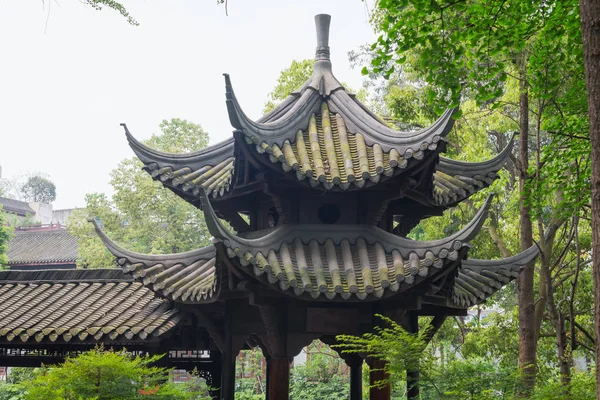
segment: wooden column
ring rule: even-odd
[[[236,354],[233,354],[232,322],[231,308],[229,303],[226,304],[224,345],[222,361],[221,384],[221,400],[234,400],[235,382],[235,360]]]
[[[290,361],[288,356],[287,343],[287,317],[285,304],[261,304],[259,309],[265,328],[268,345],[269,356],[267,359],[267,398],[270,400],[289,400],[289,383]]]
[[[349,357],[346,361],[350,368],[350,400],[362,400],[362,368],[363,360],[361,357],[354,355],[356,356]]]
[[[372,386],[376,384],[376,382],[384,380],[389,378],[387,373],[384,370],[386,363],[386,361],[378,359],[370,359],[369,365],[371,369],[370,374],[370,386],[371,384],[369,400],[391,400],[391,386],[389,383],[383,386],[377,387]]]
[[[289,385],[290,363],[287,357],[282,358],[280,357],[271,357],[268,362],[267,392],[269,400],[289,400]]]
[[[407,400],[416,400],[420,398],[420,392],[419,383],[420,373],[418,365],[412,369],[407,370]],[[418,315],[414,313],[408,313],[405,318],[403,324],[405,329],[409,332],[414,334],[418,333],[419,329],[418,322]]]

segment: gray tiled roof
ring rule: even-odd
[[[11,271],[0,272],[0,340],[25,342],[36,341],[83,341],[110,340],[129,341],[150,340],[167,332],[179,322],[181,315],[171,302],[157,297],[140,283],[133,282],[118,269],[108,270],[87,270]]]
[[[53,231],[16,232],[14,237],[8,243],[8,254],[9,265],[24,264],[43,264],[66,263],[74,263],[78,255],[78,248],[76,238],[71,235],[65,230],[51,230]]]
[[[0,205],[2,205],[2,210],[6,212],[12,213],[23,216],[30,215],[34,215],[35,211],[31,208],[27,202],[1,197],[0,198]]]

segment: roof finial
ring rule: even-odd
[[[329,36],[329,30],[330,26],[331,16],[327,14],[319,14],[315,16],[315,20],[317,35],[317,44],[315,60],[317,61],[322,60],[330,61]]]

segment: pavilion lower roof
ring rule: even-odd
[[[168,255],[149,255],[133,252],[125,249],[112,242],[100,228],[95,221],[91,220],[94,224],[98,234],[111,253],[117,257],[117,262],[122,268],[125,273],[129,274],[136,280],[163,297],[179,302],[196,304],[214,302],[218,297],[220,286],[219,271],[216,266],[216,251],[212,245],[193,251]]]
[[[452,301],[459,307],[467,308],[481,303],[509,283],[517,278],[522,267],[535,259],[539,253],[539,248],[534,244],[532,247],[514,256],[499,260],[491,260],[469,259],[462,261],[457,277],[455,279],[452,296]]]
[[[133,282],[118,269],[92,270],[1,271],[0,277],[0,340],[11,342],[89,342],[112,340],[123,342],[134,342],[154,340],[170,331],[179,322],[181,315],[171,302],[156,295],[141,283]]]

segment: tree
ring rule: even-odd
[[[173,384],[168,381],[168,373],[166,369],[153,366],[162,356],[135,356],[125,351],[104,350],[103,348],[96,348],[73,358],[67,358],[63,364],[49,368],[40,369],[33,379],[23,381],[22,385],[25,390],[25,399],[72,400],[93,398],[98,400],[119,399],[139,399],[148,398],[149,393],[155,399],[187,399],[198,398],[196,394],[186,390],[184,386]]]
[[[56,188],[54,183],[48,179],[38,175],[29,177],[25,183],[21,186],[20,191],[23,199],[29,202],[52,203],[56,198]]]
[[[582,56],[576,0],[543,2],[499,0],[433,1],[379,0],[375,14],[375,24],[382,34],[373,46],[376,54],[372,62],[372,71],[389,76],[397,70],[416,72],[424,82],[429,99],[439,105],[457,106],[462,95],[473,98],[481,105],[492,103],[500,105],[497,101],[505,89],[508,76],[516,76],[519,84],[519,112],[520,150],[518,162],[521,195],[520,210],[520,233],[522,250],[534,243],[531,219],[531,200],[527,184],[536,173],[529,168],[531,99],[537,102],[537,123],[533,132],[536,136],[536,145],[541,143],[541,124],[547,113],[545,109],[555,107],[551,100],[562,89],[561,68],[572,70],[582,65]],[[518,284],[519,301],[520,357],[525,394],[535,385],[536,359],[536,346],[539,334],[536,312],[545,308],[547,295],[542,296],[543,302],[536,304],[534,286],[535,276],[533,266],[529,264],[521,274]],[[582,95],[572,91],[574,101]],[[565,163],[564,168],[570,168],[571,163]],[[544,164],[536,163],[536,169]]]
[[[92,226],[86,221],[90,218],[97,218],[101,223],[104,230],[115,240],[131,250],[144,253],[173,253],[192,250],[210,243],[210,236],[205,228],[203,212],[186,202],[151,178],[147,173],[142,170],[143,164],[136,158],[131,158],[122,161],[116,169],[111,172],[111,182],[114,192],[111,200],[104,194],[95,193],[86,195],[86,208],[75,211],[67,222],[68,231],[78,239],[80,258],[77,265],[92,268],[104,268],[114,265],[114,260],[95,233]],[[208,145],[208,135],[199,125],[180,119],[162,120],[159,133],[153,136],[144,143],[158,150],[179,153],[195,151]]]
[[[268,100],[264,107],[263,113],[267,113],[271,111],[293,91],[299,89],[311,76],[313,71],[314,63],[314,59],[303,59],[305,60],[298,61],[294,60],[289,67],[281,71],[275,86],[268,96]]]
[[[587,94],[590,136],[592,145],[592,167],[591,182],[592,198],[591,202],[592,212],[593,251],[595,256],[593,261],[594,283],[594,312],[596,361],[600,360],[600,257],[596,256],[600,253],[600,24],[598,20],[600,13],[600,0],[580,0],[581,27],[583,43]],[[596,397],[600,400],[600,368],[596,368]]]
[[[11,231],[9,226],[7,226],[6,215],[2,210],[2,208],[0,205],[0,270],[6,267],[8,261],[7,254],[8,246],[8,242],[10,238]]]

